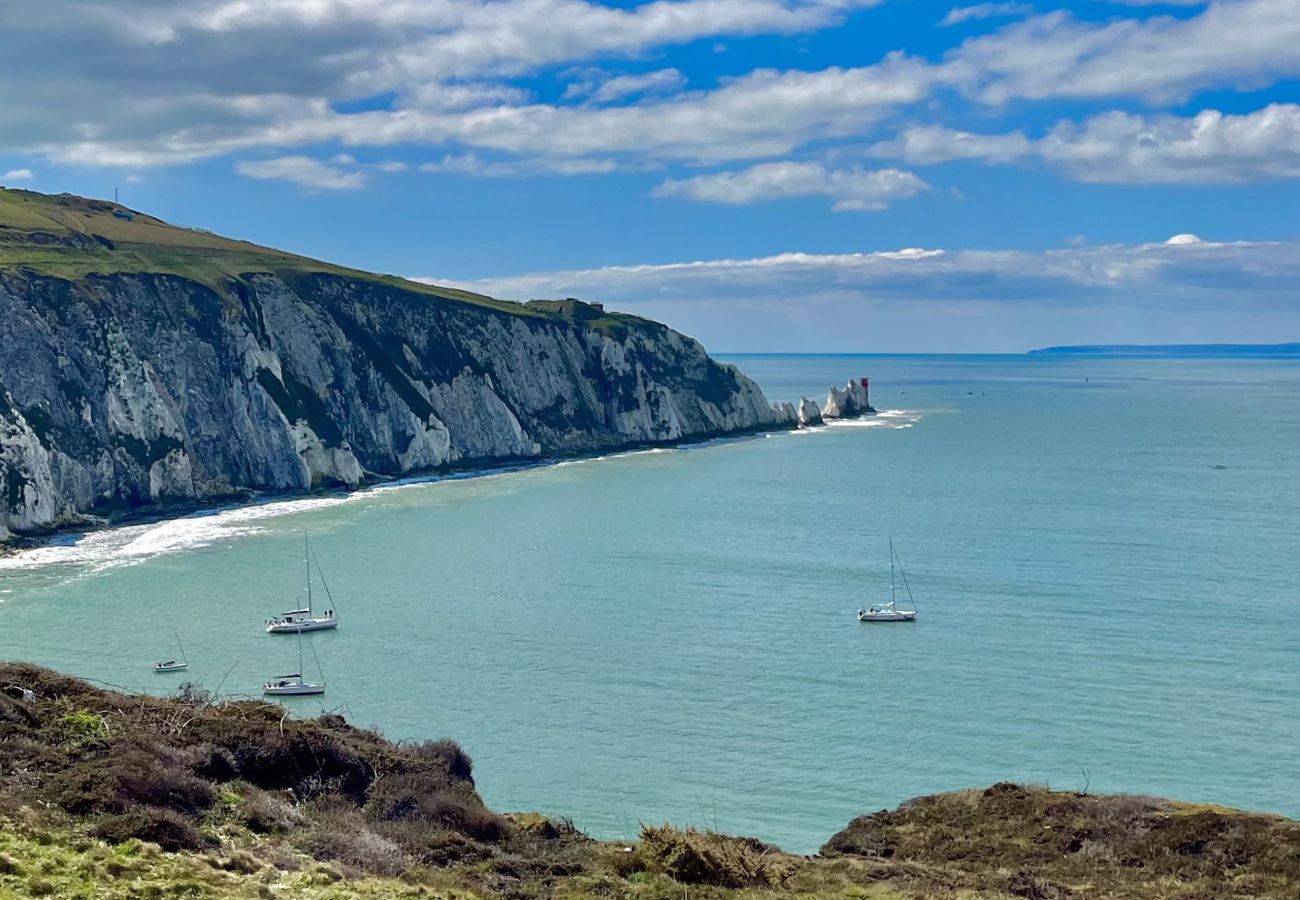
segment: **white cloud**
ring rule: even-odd
[[[1295,0],[1218,0],[1190,19],[1159,16],[1142,19],[1118,18],[1099,23],[1081,21],[1062,11],[1012,24],[998,32],[969,40],[948,58],[950,72],[975,98],[998,105],[1014,98],[1041,99],[1056,97],[1091,98],[1133,96],[1155,101],[1178,101],[1196,90],[1221,84],[1247,90],[1265,86],[1281,78],[1300,74],[1300,13]]]
[[[1104,183],[1235,183],[1300,177],[1300,104],[1274,104],[1252,113],[1231,115],[1207,109],[1191,117],[1136,115],[1115,111],[1095,115],[1082,123],[1060,122],[1041,139],[1031,141],[1019,132],[1003,135],[978,135],[930,125],[906,129],[893,139],[873,145],[868,151],[872,156],[921,165],[956,159],[977,158],[1000,163],[1036,156],[1081,181]]]
[[[821,196],[832,198],[834,211],[884,210],[893,201],[911,198],[930,186],[913,173],[896,169],[866,170],[860,168],[844,169],[828,168],[817,162],[786,161],[762,164],[738,171],[703,175],[681,180],[668,179],[655,188],[654,195],[664,197],[684,197],[696,201],[732,204],[743,204],[784,198]]]
[[[19,168],[10,170],[0,175],[0,183],[8,183],[33,180],[36,176],[30,168]]]
[[[1022,158],[1030,152],[1031,142],[1020,132],[1002,135],[986,135],[954,130],[939,126],[914,126],[902,130],[894,138],[874,144],[867,150],[870,156],[901,159],[910,164],[924,165],[959,159],[981,159],[993,162],[1009,162]]]
[[[366,176],[362,172],[345,170],[336,165],[328,164],[307,156],[295,155],[260,161],[247,161],[238,163],[236,167],[239,174],[257,179],[282,180],[310,188],[328,190],[354,190],[365,186]]]
[[[29,149],[68,163],[136,167],[181,163],[255,148],[288,149],[344,137],[359,146],[370,143],[365,126],[383,122],[374,144],[392,143],[392,136],[413,130],[413,141],[443,142],[440,133],[484,126],[480,120],[494,108],[526,109],[528,92],[498,79],[554,65],[645,53],[653,48],[710,37],[807,32],[836,23],[851,9],[876,0],[658,0],[623,9],[584,0],[208,0],[177,4],[161,0],[79,0],[77,16],[62,15],[43,0],[9,0],[0,6],[0,31],[7,39],[0,60],[0,151]],[[535,112],[518,114],[499,127],[531,128]],[[463,111],[467,122],[427,120]],[[632,88],[627,82],[613,82],[606,97]],[[640,88],[667,87],[667,74]],[[36,69],[43,73],[37,81],[24,76]]]
[[[939,24],[946,27],[971,21],[1000,17],[1022,16],[1034,12],[1032,4],[1017,2],[988,2],[962,7],[953,7]]]
[[[946,299],[1040,298],[1069,304],[1090,291],[1132,291],[1132,303],[1160,303],[1166,298],[1161,289],[1194,287],[1206,293],[1276,291],[1300,312],[1294,297],[1294,283],[1300,276],[1300,242],[1212,242],[1178,235],[1173,240],[1134,245],[1075,247],[1042,252],[922,249],[836,254],[787,253],[750,259],[723,259],[656,265],[621,266],[535,274],[457,283],[499,296],[517,298],[578,292],[630,301],[668,294],[685,298],[742,297],[757,289],[761,295],[783,296],[791,283],[819,284],[821,290],[839,286],[864,294],[942,297]]]
[[[579,99],[584,98],[593,103],[608,103],[628,96],[671,92],[682,88],[686,82],[685,76],[674,67],[635,75],[610,76],[598,70],[582,73],[582,77],[567,86],[564,95],[564,99]]]
[[[1300,333],[1300,307],[1294,288],[1300,281],[1300,243],[1167,243],[1162,240],[1150,244],[1070,247],[1044,252],[918,249],[840,254],[789,253],[748,259],[718,259],[658,265],[617,266],[458,282],[454,285],[502,297],[582,296],[671,323],[719,350],[1020,350],[1052,343],[1276,341],[1279,334]]]
[[[1208,109],[1190,118],[1170,116],[1145,117],[1114,111],[1090,118],[1080,127],[1067,123],[1058,126],[1039,143],[1038,152],[1052,164],[1060,166],[1079,180],[1114,183],[1228,183],[1300,177],[1300,105],[1276,104],[1246,115],[1228,115]]]
[[[618,167],[613,160],[588,158],[572,159],[558,159],[538,158],[521,160],[515,159],[487,159],[471,154],[447,154],[440,160],[419,165],[419,171],[431,173],[447,173],[480,177],[501,178],[523,177],[537,175],[559,175],[566,176],[609,173]]]
[[[1295,0],[1217,0],[1188,16],[1119,17],[1092,23],[1058,12],[1027,19],[965,42],[937,63],[896,53],[863,67],[799,71],[754,70],[707,90],[685,91],[682,73],[674,69],[608,77],[602,71],[570,86],[568,101],[541,103],[504,77],[522,74],[548,78],[553,67],[647,54],[657,47],[712,37],[806,32],[827,26],[869,0],[657,0],[623,10],[583,0],[200,0],[184,4],[147,0],[81,0],[78,18],[58,14],[43,0],[9,0],[0,7],[0,32],[11,38],[0,56],[0,152],[41,153],[63,164],[143,168],[248,152],[329,156],[335,147],[434,146],[451,158],[477,155],[518,157],[489,164],[550,171],[645,167],[676,160],[709,163],[786,157],[816,142],[871,138],[884,120],[953,86],[989,105],[1016,99],[1141,97],[1155,102],[1215,86],[1246,90],[1300,74],[1300,19]],[[1000,161],[1049,151],[1046,140],[1029,149],[1023,135],[979,135],[910,129],[891,142],[900,158],[954,158],[943,142],[960,137],[964,157]],[[1090,163],[1088,142],[1117,143],[1101,126],[1122,130],[1133,123],[1088,120],[1095,133],[1060,133],[1052,162],[1084,180],[1106,180],[1102,165]],[[1173,160],[1182,141],[1172,130],[1156,135],[1168,148],[1119,160],[1122,178],[1141,181],[1143,169],[1202,180],[1206,170]],[[952,21],[1017,12],[1019,4],[1002,2],[955,8]],[[355,182],[363,170],[344,165],[342,179]],[[1232,181],[1252,178],[1229,165]],[[64,47],[53,59],[43,48]]]

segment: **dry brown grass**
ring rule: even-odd
[[[1196,898],[1200,900],[1252,897],[1291,900],[1300,897],[1300,824],[1276,817],[1221,809],[1192,807],[1148,797],[1083,795],[1012,784],[999,784],[984,790],[919,798],[895,809],[858,818],[824,845],[823,854],[830,857],[848,856],[878,863],[922,865],[969,888],[1040,900],[1063,898]]]
[[[593,841],[565,821],[534,814],[500,815],[486,808],[475,791],[470,759],[452,741],[397,745],[332,715],[309,721],[286,718],[281,707],[258,702],[217,702],[198,691],[167,699],[108,692],[36,666],[0,663],[0,824],[14,840],[0,843],[0,896],[132,896],[129,879],[163,878],[160,897],[191,889],[212,897],[264,896],[274,882],[279,896],[457,896],[744,900],[780,895],[813,900],[897,900],[938,897],[954,900],[1198,900],[1300,899],[1300,824],[1275,817],[1133,796],[1089,796],[1010,784],[921,798],[857,819],[827,842],[819,858],[794,857],[760,841],[667,826],[646,828],[632,848]]]

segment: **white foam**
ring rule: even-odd
[[[75,536],[58,537],[50,543],[0,558],[0,572],[74,566],[73,578],[94,575],[110,569],[138,564],[159,556],[197,549],[241,537],[267,533],[269,520],[338,506],[405,489],[428,488],[445,481],[490,480],[553,468],[640,455],[671,453],[675,448],[649,448],[589,458],[568,460],[546,465],[524,465],[490,470],[402,479],[344,495],[272,500],[251,505],[199,512],[183,517],[147,524],[119,526]]]
[[[0,559],[0,573],[51,567],[72,567],[71,577],[84,577],[117,567],[135,565],[160,556],[201,548],[236,538],[266,533],[270,519],[331,508],[403,489],[429,488],[442,482],[472,479],[496,479],[570,466],[645,455],[663,454],[736,442],[747,438],[726,437],[678,447],[655,447],[545,464],[529,464],[492,470],[400,479],[346,495],[273,500],[245,506],[199,512],[183,517],[147,524],[125,525],[73,536],[62,536],[45,545],[23,550]],[[839,420],[804,429],[762,433],[763,437],[825,433],[832,429],[881,427],[910,428],[922,415],[908,410],[884,410],[874,417]]]
[[[825,421],[822,425],[803,428],[788,433],[802,435],[822,433],[835,429],[889,428],[894,429],[910,428],[924,416],[918,411],[901,409],[880,410],[875,416],[866,416],[858,418],[836,419]]]
[[[52,566],[85,566],[84,574],[95,574],[110,568],[136,564],[160,555],[198,548],[235,537],[265,532],[261,522],[291,514],[326,508],[351,501],[365,495],[353,494],[339,497],[305,498],[275,501],[215,511],[202,512],[179,518],[148,524],[122,526],[85,534],[72,540],[59,539],[50,544],[21,551],[0,561],[0,571],[24,570]]]

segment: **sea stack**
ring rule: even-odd
[[[822,424],[823,420],[822,412],[815,402],[811,401],[806,397],[802,397],[798,409],[798,422],[801,427],[810,427]]]
[[[849,381],[843,390],[835,387],[831,388],[821,412],[823,419],[849,418],[876,414],[876,410],[869,403],[869,379],[863,378],[858,381]]]

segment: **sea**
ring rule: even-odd
[[[1300,360],[1070,357],[1052,356],[728,356],[776,399],[824,398],[828,385],[869,376],[877,417],[779,433],[237,507],[72,536],[0,560],[0,657],[32,661],[125,689],[166,694],[188,679],[227,696],[257,696],[264,679],[298,669],[296,637],[266,635],[263,620],[299,604],[305,587],[304,533],[319,559],[314,598],[339,610],[341,628],[304,641],[304,674],[327,681],[325,697],[285,700],[298,715],[335,711],[398,740],[454,737],[473,758],[477,787],[491,807],[568,817],[596,837],[631,841],[642,824],[669,822],[752,836],[811,853],[852,818],[919,795],[1011,780],[1096,792],[1133,792],[1300,816]],[[855,610],[889,599],[891,537],[908,580],[896,589],[919,613],[914,624],[859,624]],[[187,674],[154,675],[149,664],[181,654],[191,663]]]

